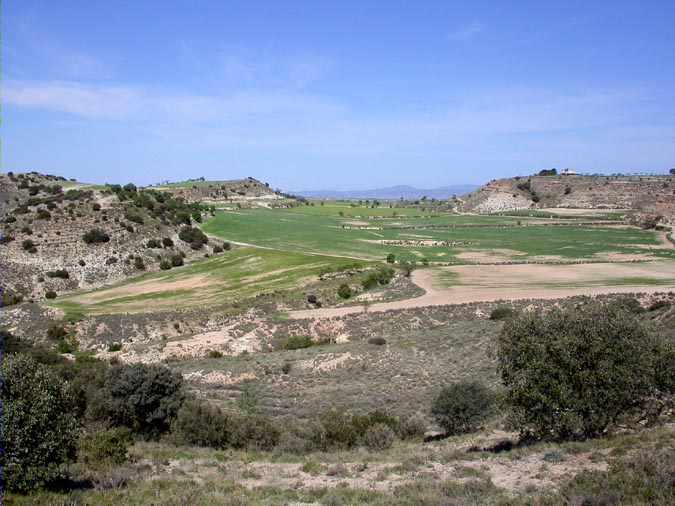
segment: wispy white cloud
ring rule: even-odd
[[[474,21],[467,24],[461,26],[452,31],[449,36],[451,40],[460,41],[465,42],[473,39],[477,36],[485,31],[485,27],[482,23]]]

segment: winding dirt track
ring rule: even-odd
[[[438,269],[421,269],[413,272],[412,281],[426,291],[424,295],[416,298],[372,304],[368,306],[354,306],[293,311],[288,314],[291,319],[326,318],[340,317],[365,312],[380,312],[421,307],[504,300],[533,299],[556,299],[579,295],[596,295],[614,293],[655,293],[675,290],[675,261],[632,263],[602,263],[567,265],[542,265],[532,264],[510,265],[469,265]],[[461,284],[448,287],[439,286],[439,277],[443,272],[455,275]],[[660,284],[649,284],[647,278]]]

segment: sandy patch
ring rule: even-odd
[[[115,288],[105,289],[90,293],[73,297],[73,301],[84,304],[91,304],[103,300],[111,299],[130,296],[181,290],[187,290],[209,286],[209,277],[204,275],[199,276],[192,276],[184,279],[173,281],[149,280]]]
[[[236,376],[230,371],[225,372],[213,371],[206,373],[202,371],[198,371],[191,373],[184,374],[184,379],[190,382],[210,385],[229,386],[239,384],[243,382],[255,380],[257,377],[254,373],[250,372],[243,373]]]
[[[507,249],[495,249],[493,250],[484,250],[464,251],[456,255],[457,258],[470,262],[477,263],[483,263],[506,262],[514,260],[521,256],[525,256],[528,254],[522,251]]]

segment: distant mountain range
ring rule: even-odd
[[[454,185],[431,189],[421,189],[406,185],[399,185],[391,187],[365,190],[343,190],[345,191],[333,190],[299,191],[293,193],[307,198],[318,199],[370,199],[393,200],[402,198],[408,200],[418,199],[425,196],[429,199],[446,199],[450,198],[454,195],[462,195],[473,191],[479,188],[479,185]]]

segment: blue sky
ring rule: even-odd
[[[665,171],[675,164],[675,1],[456,2],[447,1],[268,1],[62,1],[9,0],[2,3],[2,170],[40,170],[94,182],[133,180],[141,184],[203,176],[222,179],[253,176],[285,189],[348,189],[406,184],[427,188],[460,183],[481,183],[494,177],[524,174],[546,167],[572,167],[585,171]]]

